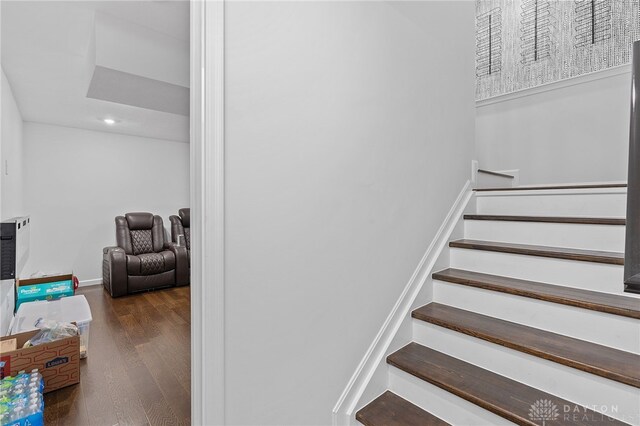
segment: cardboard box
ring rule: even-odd
[[[65,338],[52,342],[27,348],[22,348],[26,341],[36,334],[38,330],[2,337],[0,341],[16,339],[18,349],[13,351],[0,353],[0,378],[7,376],[14,376],[21,370],[30,371],[36,367],[42,375],[45,384],[44,393],[50,392],[71,385],[79,383],[80,379],[80,337],[76,336]]]
[[[17,349],[17,339],[13,338],[12,339],[4,340],[0,341],[0,353],[14,351]]]
[[[43,300],[54,300],[62,297],[74,295],[73,274],[66,274],[62,275],[54,275],[37,278],[19,279],[16,282],[16,303],[15,310],[17,310],[21,303]]]
[[[84,295],[78,295],[63,298],[51,301],[38,301],[23,303],[18,309],[10,327],[10,333],[19,333],[34,330],[35,326],[39,319],[42,319],[65,323],[73,323],[77,325],[80,336],[80,348],[81,358],[85,358],[88,354],[90,325],[92,318],[91,310],[89,304]]]

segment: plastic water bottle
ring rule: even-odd
[[[27,424],[35,426],[42,426],[43,422],[43,418],[44,400],[42,395],[42,391],[44,384],[41,376],[38,371],[33,371],[29,373],[21,371],[17,376],[0,380],[0,425],[6,425]]]
[[[30,374],[31,374],[31,377],[39,377],[37,378],[42,379],[42,375],[39,373],[39,369],[36,368],[32,370]]]
[[[20,407],[17,407],[12,411],[10,416],[9,419],[10,422],[17,421],[25,417],[24,409]]]
[[[36,414],[40,411],[40,407],[36,404],[31,404],[28,408],[26,412],[27,417],[28,416],[31,415]]]
[[[22,384],[18,384],[12,388],[12,394],[15,396],[17,396],[25,392],[25,386]]]
[[[38,391],[42,392],[44,388],[44,381],[42,375],[40,374],[38,369],[33,369],[29,375],[30,379],[29,383],[37,385]]]
[[[37,377],[32,377],[29,381],[29,386],[32,387],[40,387],[42,379],[41,379]]]

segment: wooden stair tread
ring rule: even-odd
[[[562,217],[540,216],[522,216],[500,215],[464,214],[464,220],[504,221],[517,222],[530,222],[553,223],[578,224],[611,225],[619,225],[624,226],[627,221],[623,218],[607,218],[585,217]]]
[[[620,183],[612,183],[610,184],[578,184],[568,185],[530,186],[510,187],[504,188],[500,187],[494,188],[477,188],[473,190],[477,192],[498,191],[514,191],[537,190],[555,190],[578,189],[595,189],[618,188],[626,188],[628,184]]]
[[[624,425],[624,423],[547,393],[460,360],[413,342],[387,357],[388,363],[412,375],[520,425],[540,425],[540,421],[529,418],[531,407],[538,401],[550,400],[557,407],[559,416],[556,420],[547,422],[549,424],[578,425],[609,424],[614,425]],[[563,416],[565,404],[573,412],[574,407],[579,407],[581,416]]]
[[[544,246],[487,241],[464,239],[449,242],[450,247],[457,248],[472,249],[497,252],[527,255],[534,256],[601,263],[620,265],[624,265],[624,254],[616,252],[597,251],[571,248],[552,247]]]
[[[640,319],[640,298],[629,297],[586,290],[507,277],[449,268],[432,274],[432,279],[478,288],[531,298],[566,305],[638,319]]]
[[[417,406],[409,402],[390,391],[386,391],[356,413],[356,420],[366,426],[448,426],[448,423]]]
[[[632,386],[640,388],[640,355],[550,332],[507,321],[436,303],[431,303],[413,311],[412,316],[417,319],[532,355]]]

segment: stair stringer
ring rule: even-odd
[[[433,301],[433,287],[431,275],[435,271],[449,266],[449,258],[448,241],[464,236],[463,215],[475,213],[475,200],[471,186],[471,181],[467,181],[462,189],[403,291],[349,381],[335,405],[332,412],[332,424],[336,426],[357,425],[355,418],[355,411],[388,389],[388,368],[386,362],[387,356],[412,341],[413,335],[413,325],[411,313],[414,309]]]

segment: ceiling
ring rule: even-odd
[[[177,141],[189,142],[189,117],[183,108],[170,108],[162,104],[176,99],[177,94],[188,95],[188,75],[189,1],[10,1],[2,0],[1,53],[2,67],[9,81],[24,121],[28,121]],[[174,61],[163,67],[152,59],[146,60],[145,54],[149,49],[137,48],[135,34],[155,35],[152,45],[164,61]],[[122,24],[132,31],[118,33],[119,41],[113,42],[114,37],[104,36],[98,41],[95,22],[99,20],[116,22],[114,29]],[[171,81],[171,72],[163,72],[179,62],[180,76]],[[117,65],[105,75],[103,63],[97,64],[98,58]],[[145,99],[144,88],[154,91],[155,99]],[[103,118],[113,118],[116,123],[108,126]],[[128,62],[136,62],[129,71],[126,67]],[[142,88],[138,93],[125,87]],[[163,43],[171,44],[171,48],[164,48]]]

